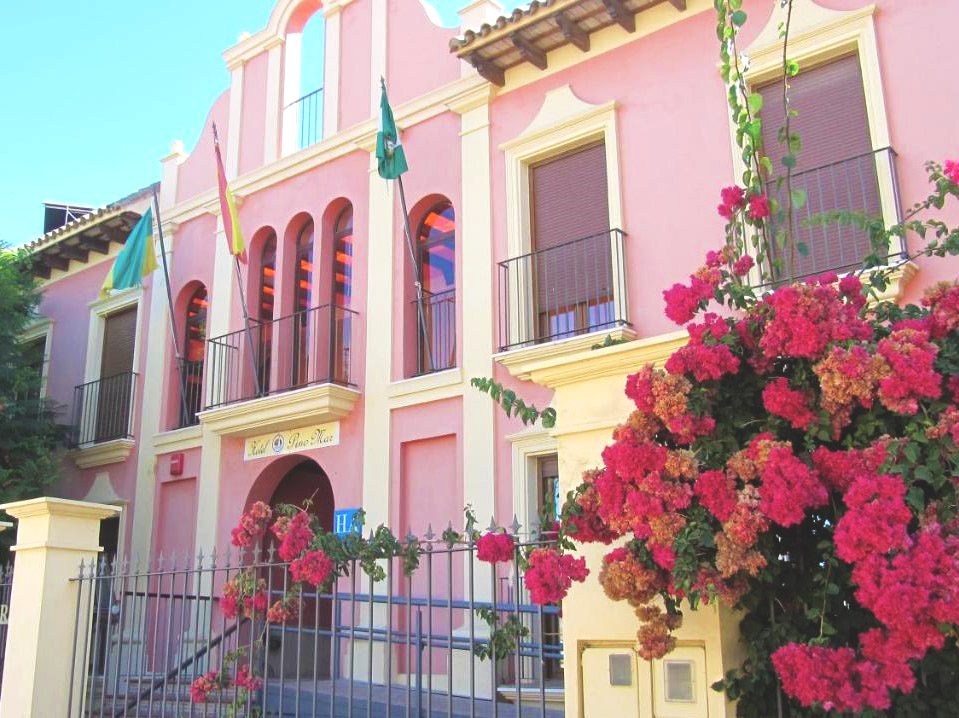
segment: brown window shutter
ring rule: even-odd
[[[809,250],[807,257],[796,254],[798,275],[846,268],[859,263],[870,250],[866,232],[849,227],[802,227],[800,223],[809,216],[837,209],[866,212],[874,216],[881,213],[877,178],[859,59],[857,55],[849,55],[819,66],[803,69],[790,83],[790,106],[799,113],[790,120],[790,131],[799,134],[802,146],[793,173],[792,187],[806,191],[807,203],[797,214],[798,238]],[[786,172],[780,161],[786,153],[786,147],[778,142],[778,132],[785,122],[781,81],[758,88],[764,99],[762,115],[765,152],[772,160],[778,174]],[[777,191],[772,185],[769,192],[785,201],[785,185]]]
[[[110,315],[106,318],[101,366],[101,378],[104,378],[133,371],[133,361],[137,314],[137,308],[133,307]]]
[[[608,194],[605,147],[602,142],[534,166],[530,168],[531,202],[534,249],[542,250],[609,230]]]
[[[584,331],[604,322],[612,303],[612,273],[605,145],[601,143],[582,148],[530,168],[531,213],[533,248],[532,267],[537,307],[538,336],[542,339],[558,338]]]

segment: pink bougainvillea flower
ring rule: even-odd
[[[947,160],[944,166],[944,174],[955,184],[959,184],[959,161]]]
[[[504,532],[489,532],[480,537],[476,542],[477,552],[477,558],[482,561],[492,563],[506,563],[514,560],[515,542],[512,536]]]
[[[275,522],[272,528],[273,533],[281,542],[276,552],[283,561],[291,561],[307,548],[314,537],[313,532],[310,527],[310,515],[303,511],[299,511],[292,518],[282,517]]]
[[[745,200],[745,191],[740,186],[731,186],[721,189],[721,203],[717,209],[718,213],[727,220],[731,220],[737,210],[743,207]]]
[[[743,255],[733,264],[732,269],[733,273],[737,276],[745,276],[752,268],[755,264],[755,263],[751,255]]]
[[[191,685],[190,693],[192,702],[197,703],[204,703],[208,701],[211,694],[219,690],[220,686],[218,674],[214,671],[210,671],[196,678]]]
[[[290,563],[290,570],[293,580],[297,582],[304,581],[318,587],[323,584],[333,571],[334,563],[323,550],[318,549],[306,552],[301,556]]]
[[[542,605],[560,602],[566,595],[573,582],[584,582],[589,573],[583,557],[576,559],[568,554],[561,554],[553,549],[539,548],[532,551],[529,557],[529,566],[525,578],[526,585],[530,593],[530,599],[534,604]]]
[[[748,213],[750,218],[756,220],[761,220],[767,218],[770,214],[770,209],[768,200],[765,195],[760,194],[758,195],[752,195],[749,199],[749,204]]]

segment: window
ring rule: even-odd
[[[202,389],[206,334],[206,328],[208,301],[206,287],[200,286],[192,294],[187,305],[184,329],[184,352],[182,378],[185,402],[180,407],[181,416],[180,427],[197,424],[197,413],[201,410],[203,398]]]
[[[670,702],[681,702],[690,703],[695,701],[694,684],[694,664],[690,661],[680,661],[668,660],[664,662],[665,688],[665,701]]]
[[[529,273],[535,300],[536,332],[538,341],[551,341],[602,328],[612,326],[615,315],[605,145],[601,142],[531,166],[529,170],[531,236],[533,253],[529,257],[530,266],[519,268],[520,274]]]
[[[558,502],[559,492],[558,459],[556,453],[536,458],[536,481],[538,522],[542,524],[553,517],[557,517],[560,509]],[[562,639],[561,618],[555,614],[543,614],[541,628],[543,644],[550,646],[560,645]],[[556,658],[547,658],[543,663],[544,679],[548,681],[562,681],[563,676],[562,662]]]
[[[29,367],[36,378],[37,383],[33,386],[27,398],[38,400],[44,395],[44,384],[45,380],[47,359],[46,352],[46,345],[47,339],[45,334],[44,336],[27,341],[24,346],[24,353]]]
[[[312,333],[311,325],[313,290],[313,252],[314,224],[312,220],[308,220],[297,234],[295,255],[293,305],[292,386],[301,386],[309,383],[309,358]]]
[[[275,233],[271,233],[264,242],[261,254],[260,263],[259,299],[257,309],[257,317],[260,321],[259,330],[259,339],[257,351],[258,359],[257,369],[262,391],[269,392],[272,357],[272,324],[274,313],[276,282],[276,261],[277,243]]]
[[[100,380],[90,387],[94,391],[85,400],[94,399],[96,408],[96,423],[94,441],[104,441],[127,437],[131,434],[130,419],[133,390],[133,364],[138,308],[134,306],[111,314],[105,318],[101,359]]]
[[[422,329],[416,332],[417,340],[417,373],[447,369],[456,365],[455,262],[455,217],[452,205],[447,199],[430,208],[426,213],[417,230],[416,241],[420,279],[423,290],[423,321],[426,337]],[[419,316],[415,319],[419,328]]]
[[[350,356],[352,320],[351,304],[352,300],[353,248],[353,212],[352,205],[347,205],[338,215],[334,223],[332,271],[332,298],[330,310],[332,319],[332,333],[330,345],[330,380],[342,383],[349,383]]]
[[[860,62],[856,53],[816,66],[806,67],[790,82],[790,105],[798,114],[791,119],[791,131],[799,134],[802,144],[792,176],[792,189],[805,192],[806,202],[796,215],[798,248],[786,256],[781,250],[776,252],[784,264],[792,263],[792,275],[802,276],[830,270],[852,269],[871,251],[867,232],[851,226],[802,227],[801,221],[807,217],[837,209],[863,211],[874,217],[883,214],[876,165],[891,162],[891,150],[872,147]],[[764,100],[762,114],[764,147],[780,174],[784,172],[780,159],[786,152],[776,136],[785,122],[781,79],[757,88]],[[785,187],[771,183],[766,191],[784,201]]]

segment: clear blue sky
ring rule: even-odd
[[[127,0],[57,0],[39,5],[23,2],[6,2],[2,12],[3,40],[0,44],[0,139],[0,241],[17,246],[41,234],[43,200],[100,206],[159,179],[161,157],[167,153],[172,139],[182,139],[188,151],[195,142],[210,103],[229,83],[220,52],[235,43],[241,31],[255,32],[265,25],[274,4],[271,0],[166,0],[162,2],[131,2]],[[469,0],[432,0],[448,25],[457,24],[456,10]],[[514,0],[502,3],[510,8],[522,3]],[[412,5],[417,0],[389,0]]]

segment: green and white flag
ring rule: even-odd
[[[378,174],[385,179],[395,179],[408,170],[405,154],[399,139],[392,111],[388,101],[385,84],[381,80],[381,108],[380,127],[377,135],[376,152],[378,163]]]

